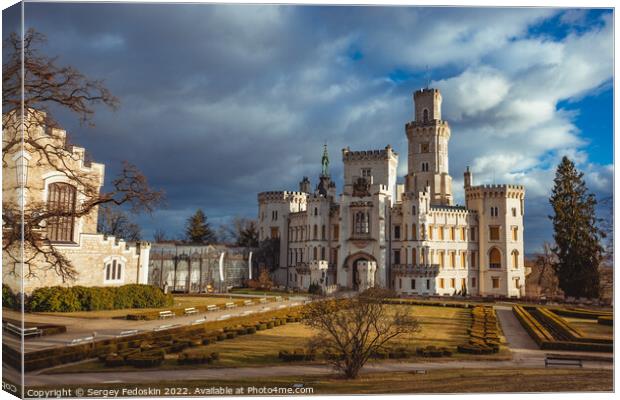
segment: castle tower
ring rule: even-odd
[[[452,205],[453,200],[452,193],[452,179],[449,174],[448,161],[448,144],[451,134],[448,122],[441,119],[441,95],[438,89],[430,89],[426,88],[414,92],[414,120],[406,124],[406,132],[409,144],[408,151],[408,174],[406,178],[406,192],[416,195],[430,185],[432,205]]]

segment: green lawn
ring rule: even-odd
[[[613,339],[613,326],[598,324],[597,320],[576,318],[561,316],[568,324],[584,333],[588,337],[596,338]]]
[[[99,319],[114,318],[124,318],[127,314],[152,312],[166,310],[172,308],[184,308],[200,306],[204,306],[212,304],[222,304],[236,300],[234,298],[222,296],[174,296],[174,305],[169,307],[157,308],[124,309],[114,310],[89,311],[67,312],[55,312],[33,313],[36,314],[67,317]]]
[[[200,380],[129,384],[117,383],[78,386],[83,389],[120,389],[130,387],[161,389],[160,396],[170,396],[174,394],[166,392],[166,388],[183,388],[181,392],[174,393],[178,395],[209,395],[204,389],[216,387],[244,388],[243,394],[254,394],[247,392],[248,387],[266,388],[291,388],[302,383],[306,394],[324,395],[335,394],[446,393],[486,393],[509,392],[586,392],[604,391],[608,392],[613,390],[613,370],[541,368],[490,368],[488,369],[452,369],[428,370],[424,375],[407,372],[373,373],[361,374],[356,380],[345,380],[334,375],[267,377],[248,379],[212,380]],[[63,388],[75,388],[79,385],[62,385]],[[53,385],[37,389],[54,389]],[[308,388],[312,388],[312,392],[308,392]]]

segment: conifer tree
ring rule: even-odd
[[[553,251],[557,257],[555,268],[560,287],[567,296],[594,298],[599,296],[599,275],[598,268],[602,257],[603,249],[600,243],[603,233],[596,225],[597,221],[595,211],[596,200],[594,195],[589,193],[583,178],[583,174],[577,170],[573,162],[565,156],[557,168],[550,202],[553,209],[554,215],[549,217],[553,222],[555,246]]]
[[[210,225],[207,221],[207,217],[201,209],[198,209],[195,214],[188,218],[186,228],[186,238],[188,242],[199,244],[207,244],[215,242],[216,238],[214,233],[210,227]]]

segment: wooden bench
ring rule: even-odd
[[[10,323],[6,323],[5,327],[9,331],[17,335],[26,337],[33,336],[41,336],[43,332],[42,330],[37,327],[25,328],[23,329]]]
[[[245,300],[244,303],[245,306],[250,306],[254,304],[255,303],[251,300]]]
[[[73,339],[66,345],[76,345],[81,344],[85,342],[93,341],[94,340],[94,336],[87,336],[89,337],[77,338]]]
[[[225,306],[228,309],[236,308],[237,307],[235,303],[229,302],[230,303],[226,303]]]
[[[198,312],[198,310],[194,307],[184,308],[184,315],[188,315],[197,314]]]
[[[215,311],[219,310],[219,307],[216,305],[209,305],[206,307],[207,311]]]
[[[159,319],[174,318],[175,316],[175,314],[171,311],[168,310],[164,311],[160,311],[159,314]]]
[[[569,356],[565,357],[561,356],[545,356],[545,367],[552,366],[574,366],[583,367],[582,360],[578,358],[572,358]]]

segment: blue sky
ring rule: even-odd
[[[59,63],[73,65],[92,78],[103,79],[122,104],[118,111],[98,110],[95,128],[81,127],[73,116],[60,113],[58,118],[77,143],[89,149],[95,160],[106,164],[107,183],[112,179],[122,160],[130,160],[145,172],[152,184],[167,191],[167,206],[150,216],[136,216],[147,239],[155,229],[163,229],[171,236],[181,235],[186,218],[200,206],[216,226],[235,216],[255,217],[257,191],[293,189],[305,174],[316,184],[324,140],[329,144],[332,174],[340,187],[342,168],[340,149],[349,145],[353,150],[379,149],[390,143],[400,154],[399,176],[406,174],[405,123],[413,117],[412,92],[428,83],[440,89],[444,98],[443,116],[451,124],[450,167],[457,202],[463,202],[462,173],[468,164],[473,170],[475,183],[518,183],[526,186],[525,252],[535,252],[544,240],[551,240],[548,198],[556,164],[566,154],[584,171],[588,186],[600,199],[613,194],[613,16],[610,10],[522,8],[326,7],[298,6],[26,3],[26,25],[48,35],[47,54],[59,56]],[[17,28],[15,12],[3,12],[3,35]]]

